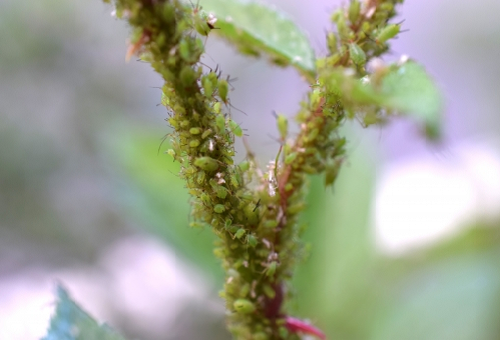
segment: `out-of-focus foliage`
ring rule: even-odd
[[[55,313],[50,323],[50,327],[46,336],[41,340],[87,340],[91,339],[98,340],[123,340],[122,337],[106,325],[100,325],[74,302],[72,300],[64,288],[58,285],[57,292],[58,300]]]
[[[371,125],[378,122],[377,117],[370,117],[375,113],[370,113],[370,106],[381,107],[386,111],[387,116],[383,117],[385,119],[394,114],[402,114],[417,122],[421,129],[426,132],[427,138],[436,139],[441,133],[442,125],[442,101],[440,92],[433,80],[428,75],[423,67],[413,61],[407,61],[400,64],[379,66],[371,75],[358,80],[353,75],[347,74],[341,70],[335,70],[324,80],[331,82],[343,99],[347,108],[352,111],[362,111],[365,105],[367,113],[363,117],[364,124]]]
[[[150,129],[141,130],[130,126],[113,135],[113,139],[109,139],[108,157],[115,163],[117,169],[122,169],[120,185],[116,187],[120,193],[117,197],[120,204],[125,207],[124,212],[137,220],[147,229],[164,238],[173,246],[195,263],[208,275],[216,279],[218,283],[222,282],[223,274],[220,265],[213,255],[213,244],[215,237],[208,227],[198,229],[189,227],[190,214],[189,199],[182,180],[178,177],[179,163],[174,161],[168,156],[158,151],[168,147],[168,140],[161,142]]]

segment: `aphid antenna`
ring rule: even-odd
[[[321,42],[317,36],[314,36],[313,41],[314,42],[313,46],[314,50],[320,51],[318,53],[318,55],[325,56],[326,56],[328,52],[326,51],[325,46],[324,47],[322,40]],[[328,32],[326,28],[324,30],[325,34],[325,36]]]
[[[228,105],[232,108],[236,110],[241,113],[242,113],[247,116],[248,116],[248,114],[241,110],[237,108],[233,105],[231,104],[229,100],[228,101]]]
[[[199,0],[196,2],[196,6],[195,7],[194,3],[190,0],[189,1],[192,7],[194,13],[197,14],[202,8],[199,4],[200,0]]]
[[[202,57],[207,56],[215,63],[217,62],[205,51],[207,50],[205,50],[202,56]],[[207,36],[204,43],[204,49],[208,38],[208,36]]]
[[[281,146],[282,146],[286,143],[280,138],[277,138],[273,136],[270,134],[266,135],[271,139],[274,141],[272,142],[276,142]],[[264,144],[267,145],[272,145],[270,141],[269,144]]]
[[[237,77],[235,78],[230,78],[230,75],[227,75],[226,79],[227,83],[231,86],[231,91],[234,91],[235,89],[235,88],[231,83],[231,81],[235,81],[239,79]]]
[[[180,175],[177,173],[175,173],[170,170],[167,171],[176,177],[179,178],[180,178]]]
[[[215,70],[215,71],[217,78],[217,79],[221,79],[220,78],[222,74],[222,70],[218,69],[219,67],[218,63]]]
[[[157,157],[159,155],[161,147],[169,135],[170,134],[167,134],[161,138],[161,141],[158,147],[157,153]],[[175,162],[175,159],[172,160]]]
[[[211,68],[209,65],[208,65],[200,61],[197,62],[211,71],[209,72],[213,72],[212,66]]]

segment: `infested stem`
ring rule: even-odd
[[[168,121],[172,127],[170,155],[181,164],[181,175],[192,198],[193,226],[208,225],[219,238],[214,253],[220,258],[226,273],[224,288],[220,295],[226,300],[228,328],[237,339],[274,340],[299,338],[299,332],[308,332],[299,320],[290,317],[285,309],[285,303],[291,296],[287,285],[303,253],[298,218],[305,205],[305,185],[309,174],[325,173],[325,186],[333,185],[344,156],[346,142],[339,132],[343,122],[352,115],[346,108],[335,82],[335,73],[353,69],[359,78],[366,74],[366,62],[388,50],[386,42],[393,33],[383,29],[395,14],[394,5],[400,1],[367,0],[362,6],[358,1],[351,1],[349,6],[334,13],[332,19],[336,26],[336,32],[327,34],[330,55],[318,60],[317,80],[297,117],[301,129],[294,141],[287,141],[287,124],[284,117],[277,116],[282,144],[276,159],[265,173],[258,169],[251,153],[248,161],[234,165],[234,138],[242,135],[241,128],[231,119],[228,109],[228,82],[216,71],[204,72],[199,60],[204,51],[204,44],[200,36],[206,36],[215,28],[216,18],[206,14],[197,6],[187,5],[177,0],[114,0],[118,16],[127,19],[133,30],[133,37],[127,55],[140,54],[164,79],[162,103],[171,111]],[[318,335],[322,332],[313,330],[308,333]]]

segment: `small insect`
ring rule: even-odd
[[[212,13],[206,14],[203,12],[201,6],[199,6],[199,0],[195,7],[191,2],[193,8],[192,12],[194,16],[194,25],[196,30],[199,34],[203,36],[207,36],[212,29],[216,29],[215,24],[217,19]]]
[[[236,312],[242,314],[249,314],[255,311],[256,309],[255,305],[249,300],[247,299],[238,299],[234,302],[233,306]]]
[[[350,43],[349,46],[349,51],[350,57],[354,64],[357,66],[363,65],[366,61],[366,55],[362,48],[357,44],[355,43]]]
[[[408,31],[406,30],[402,31],[401,26],[404,21],[404,20],[400,22],[395,24],[389,24],[385,27],[380,30],[377,35],[375,39],[376,43],[379,44],[383,44],[389,40],[397,36],[400,33]]]

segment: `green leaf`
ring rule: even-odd
[[[441,116],[442,102],[439,90],[433,81],[422,66],[412,61],[408,61],[390,72],[383,78],[381,92],[386,97],[382,100],[383,105],[405,114],[423,124],[429,138],[434,137],[438,137],[441,125]]]
[[[378,296],[372,281],[373,249],[369,220],[370,205],[374,186],[373,164],[367,161],[367,150],[358,146],[356,152],[349,155],[349,164],[342,167],[332,190],[325,190],[323,178],[314,177],[311,182],[311,189],[308,195],[308,206],[304,216],[309,226],[304,235],[305,240],[311,243],[311,254],[304,265],[299,267],[294,286],[297,290],[297,303],[300,307],[300,315],[306,315],[315,321],[315,325],[324,331],[329,339],[366,339],[371,325],[375,320],[371,313],[377,302]]]
[[[244,54],[254,55],[267,54],[274,63],[283,66],[292,65],[311,82],[315,80],[315,59],[314,52],[305,34],[298,28],[294,22],[281,13],[269,7],[257,2],[242,2],[234,0],[201,0],[204,11],[214,14],[217,18],[216,27],[213,31],[234,45]]]
[[[471,255],[467,254],[451,257],[426,266],[408,276],[401,282],[394,283],[393,287],[389,288],[392,293],[393,306],[386,313],[385,318],[379,321],[378,329],[374,333],[373,340],[392,339],[426,339],[430,340],[449,339],[463,340],[472,339],[485,340],[498,338],[498,323],[499,307],[492,301],[498,301],[500,284],[500,273],[497,265],[499,252],[486,252]]]
[[[500,229],[497,224],[479,224],[472,225],[460,233],[437,244],[414,253],[409,253],[397,258],[390,257],[383,259],[379,283],[385,282],[385,291],[391,293],[385,300],[390,302],[384,313],[379,313],[380,317],[370,339],[378,340],[385,339],[479,339],[498,339],[498,318],[500,310],[494,301],[498,301],[500,294],[500,271],[497,264],[500,253]]]
[[[123,340],[124,338],[115,332],[105,324],[101,325],[79,307],[76,303],[72,301],[69,295],[64,288],[58,285],[57,290],[58,301],[55,315],[51,318],[50,327],[47,334],[42,340],[87,340],[91,339],[96,340]]]
[[[375,112],[386,112],[388,117],[394,113],[406,116],[416,121],[422,128],[428,138],[434,140],[439,138],[441,130],[441,118],[442,101],[440,93],[433,81],[425,71],[423,67],[412,61],[409,61],[400,65],[392,65],[387,67],[382,75],[372,74],[360,80],[353,73],[341,68],[326,71],[320,78],[330,92],[341,95],[346,109],[366,117]],[[370,124],[365,121],[366,126]]]

